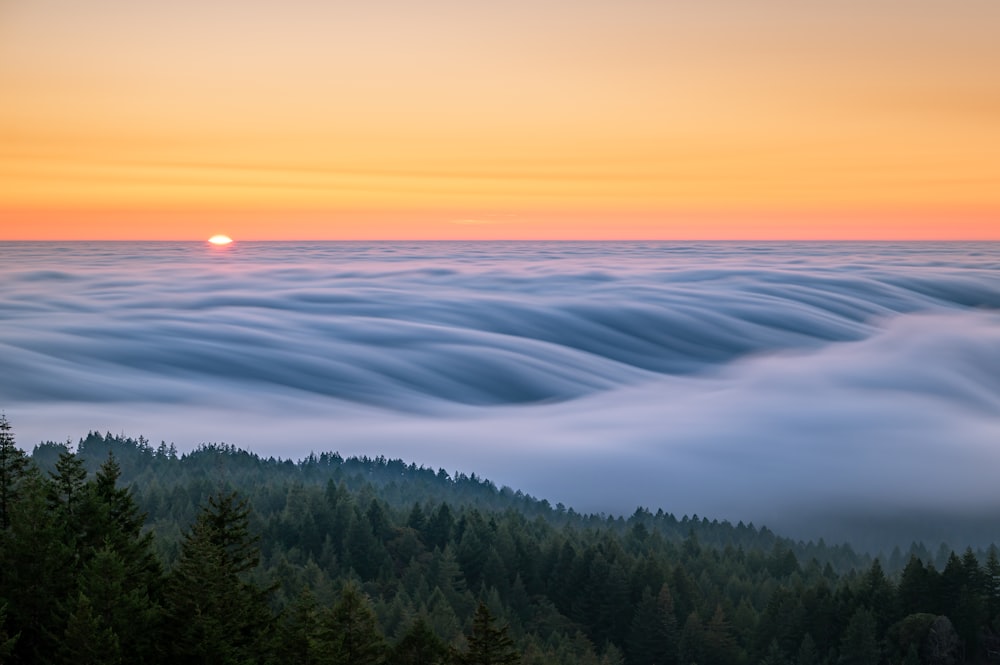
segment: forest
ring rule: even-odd
[[[1000,555],[997,548],[953,550],[954,543],[929,549],[920,543],[873,556],[844,544],[792,541],[762,527],[638,508],[629,516],[578,513],[469,474],[424,468],[393,459],[314,454],[300,460],[265,458],[226,444],[205,444],[184,455],[168,444],[92,431],[74,443],[40,443],[29,453],[18,447],[11,422],[0,415],[0,663],[424,664],[625,665],[946,665],[1000,661]]]

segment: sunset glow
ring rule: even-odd
[[[357,5],[296,0],[286,3],[190,2],[11,0],[0,11],[0,238],[197,239],[205,228],[223,224],[242,239],[597,238],[1000,238],[1000,67],[1000,5],[992,0],[807,3],[768,0],[745,7],[735,3],[560,2],[460,3],[444,0],[428,4],[385,0]]]
[[[208,242],[213,245],[219,246],[230,245],[233,241],[231,238],[225,235],[215,235],[208,239]]]

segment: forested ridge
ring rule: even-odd
[[[637,509],[632,516],[583,515],[467,474],[434,470],[383,458],[344,458],[333,452],[296,461],[265,458],[225,445],[205,445],[182,456],[170,445],[93,432],[75,444],[41,443],[28,455],[17,447],[10,424],[0,417],[0,660],[12,663],[606,663],[686,665],[858,665],[977,662],[1000,659],[1000,558],[996,549],[958,552],[918,544],[873,558],[843,545],[795,542],[759,527]]]

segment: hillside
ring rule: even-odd
[[[9,430],[3,451],[4,487],[16,490],[4,508],[3,589],[11,662],[68,659],[82,650],[146,662],[288,662],[475,662],[476,647],[509,634],[508,650],[527,663],[729,663],[940,662],[946,656],[976,662],[994,649],[994,619],[1000,611],[998,552],[929,552],[921,546],[874,560],[845,546],[794,542],[763,528],[639,508],[631,516],[583,515],[467,474],[428,469],[385,458],[346,458],[330,452],[297,461],[266,458],[225,445],[207,445],[181,456],[168,445],[91,432],[74,449],[53,442],[37,446],[23,469],[9,463],[19,457]],[[340,638],[349,624],[364,634],[371,658],[347,649]]]

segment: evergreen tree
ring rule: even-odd
[[[27,473],[21,483],[19,500],[12,505],[9,533],[5,533],[2,594],[7,603],[8,633],[19,635],[10,659],[11,663],[39,663],[51,659],[63,634],[65,615],[61,605],[71,594],[75,583],[72,552],[67,545],[63,526],[58,515],[48,505],[49,484],[36,469]]]
[[[672,665],[676,663],[678,633],[671,596],[668,588],[665,583],[657,596],[653,595],[648,587],[644,590],[643,595],[634,613],[627,646],[628,659],[630,663],[654,665]]]
[[[904,616],[912,614],[931,611],[934,607],[934,597],[929,574],[923,563],[919,558],[912,556],[903,570],[898,587],[897,594],[900,613]]]
[[[806,633],[801,642],[795,661],[795,665],[818,665],[820,658],[815,642],[810,634]]]
[[[712,618],[705,627],[705,663],[713,665],[725,665],[737,662],[738,658],[738,649],[729,622],[721,605],[717,605]]]
[[[101,465],[94,477],[93,492],[97,505],[97,510],[89,535],[97,547],[109,547],[121,557],[127,569],[127,575],[148,588],[151,594],[158,592],[162,575],[162,568],[155,555],[153,547],[154,536],[152,532],[143,532],[146,515],[138,509],[131,488],[117,486],[121,475],[120,467],[111,452]]]
[[[81,510],[81,504],[85,499],[84,489],[87,473],[82,460],[67,447],[59,455],[54,472],[50,472],[52,482],[49,495],[51,504],[55,509],[63,511],[67,517],[71,518],[77,517]]]
[[[24,452],[16,447],[11,425],[4,414],[0,413],[0,527],[5,531],[10,527],[10,514],[13,504],[18,499],[20,483],[25,474],[29,461]]]
[[[134,575],[132,568],[109,543],[90,558],[78,576],[78,593],[68,605],[69,615],[64,644],[81,642],[89,633],[96,641],[86,647],[96,653],[100,652],[107,663],[125,659],[131,662],[152,662],[158,657],[159,645],[156,638],[162,608],[150,598],[147,578]],[[74,649],[63,648],[64,662],[77,663],[73,656]]]
[[[700,617],[696,611],[692,611],[688,616],[681,631],[678,643],[678,660],[681,665],[689,665],[705,663],[707,655],[705,629]]]
[[[448,661],[449,651],[446,645],[433,631],[424,616],[418,616],[413,622],[392,650],[390,661],[395,665],[443,665]]]
[[[66,629],[58,648],[58,662],[73,665],[84,663],[91,665],[120,665],[123,661],[123,655],[119,639],[113,630],[98,616],[86,595],[81,592],[76,601],[74,609],[69,618]]]
[[[308,588],[304,588],[293,604],[286,609],[279,625],[277,641],[273,657],[273,665],[313,665],[320,662],[321,622],[321,612],[315,597]]]
[[[515,665],[521,662],[520,654],[515,650],[513,641],[508,634],[508,626],[496,627],[494,623],[494,618],[485,604],[480,601],[473,619],[472,629],[467,639],[467,650],[463,653],[457,654],[456,661],[461,665]]]
[[[325,618],[322,631],[323,651],[323,661],[336,665],[377,665],[384,662],[386,647],[384,639],[369,601],[354,582],[349,582],[342,590],[338,601]]]
[[[788,660],[785,654],[782,650],[777,640],[773,639],[770,643],[764,657],[760,660],[760,665],[788,665]]]
[[[880,651],[876,629],[876,619],[871,610],[862,607],[857,609],[849,621],[842,637],[840,651],[840,665],[877,665],[880,658]]]
[[[991,545],[988,550],[987,559],[983,573],[983,578],[986,602],[987,606],[987,616],[989,620],[995,622],[1000,614],[1000,554],[996,545]]]
[[[211,496],[182,542],[180,559],[169,577],[166,590],[166,604],[174,658],[181,662],[226,665],[258,663],[266,650],[265,640],[271,618],[265,599],[271,589],[262,589],[247,581],[247,574],[259,564],[259,553],[255,538],[249,534],[249,507],[233,493]]]

